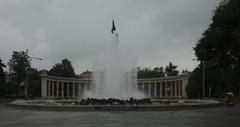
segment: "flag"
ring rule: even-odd
[[[114,20],[112,20],[112,27],[111,32],[114,33],[112,32],[116,31],[116,26],[115,28]]]

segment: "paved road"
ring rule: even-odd
[[[226,107],[221,107],[204,109],[200,109],[177,111],[169,111],[147,112],[67,112],[45,111],[27,110],[10,108],[0,104],[0,127],[240,127],[240,105],[228,108]]]

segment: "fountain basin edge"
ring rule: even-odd
[[[21,103],[12,102],[7,104],[6,105],[10,107],[24,109],[39,110],[58,111],[158,111],[177,110],[185,110],[192,109],[209,108],[221,106],[223,106],[223,104],[219,102],[210,103],[201,103],[189,104],[171,105],[59,105],[37,105],[33,104]]]

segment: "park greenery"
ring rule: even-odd
[[[159,67],[155,67],[152,69],[149,67],[142,68],[138,67],[138,71],[137,72],[138,78],[162,78],[168,76],[174,76],[178,75],[179,71],[175,69],[177,69],[177,66],[172,64],[172,62],[169,62],[169,63],[165,68],[161,66]]]
[[[9,68],[9,72],[7,75],[9,79],[6,80],[6,76],[4,71],[5,65],[2,61],[0,58],[0,97],[27,97],[25,96],[32,98],[41,96],[41,80],[40,76],[41,72],[36,69],[31,67],[31,57],[29,57],[27,51],[13,51],[12,57],[11,58],[8,63]],[[49,72],[50,75],[68,77],[76,77],[73,66],[72,66],[71,62],[67,59],[63,59],[60,64],[59,62],[51,68]],[[26,86],[26,80],[27,78],[28,85]],[[26,87],[28,87],[27,93],[26,95]]]
[[[31,68],[31,59],[28,55],[27,51],[14,51],[11,58],[8,63],[9,68],[9,72],[8,74],[4,72],[3,68],[6,67],[4,63],[3,64],[1,58],[0,61],[0,97],[23,97],[25,96],[26,84],[25,86],[26,80],[26,75],[28,78],[28,94],[27,92],[28,97],[40,97],[41,92],[40,75],[39,76],[40,72],[37,69]],[[6,75],[9,78],[7,79],[6,80]]]
[[[19,51],[21,52],[14,51],[11,58],[8,63],[10,72],[13,79],[19,84],[25,80],[26,72],[27,69],[30,68],[31,63],[28,55],[26,51]]]
[[[193,97],[202,97],[202,82],[203,68],[205,71],[205,90],[208,94],[211,87],[211,97],[223,97],[226,92],[232,92],[236,95],[239,95],[240,89],[240,44],[240,0],[223,0],[216,9],[212,17],[212,22],[203,34],[201,38],[198,42],[194,48],[195,54],[198,60],[202,62],[199,65],[192,73],[189,80],[189,85],[187,86],[187,90],[188,96]]]
[[[66,58],[62,60],[61,63],[58,63],[56,64],[50,69],[49,74],[50,75],[64,77],[76,77],[76,75],[74,71],[74,69],[71,63],[68,59],[67,60]]]
[[[4,95],[5,93],[4,88],[5,90],[5,84],[4,86],[5,83],[6,78],[5,80],[5,74],[3,68],[6,67],[4,63],[2,61],[0,57],[0,97]]]
[[[0,97],[25,97],[26,95],[26,78],[28,83],[27,87],[27,97],[33,98],[36,97],[40,97],[41,95],[41,80],[40,76],[41,72],[36,69],[31,67],[31,57],[29,57],[27,51],[14,51],[11,58],[8,63],[9,69],[8,78],[6,82],[6,76],[3,68],[6,67],[0,58],[0,90],[1,92]],[[162,78],[168,76],[174,76],[178,75],[179,72],[180,71],[176,70],[177,66],[172,64],[170,61],[169,63],[165,68],[161,66],[162,67],[155,67],[152,69],[149,67],[142,68],[138,67],[138,78]],[[71,61],[66,58],[62,60],[61,59],[61,63],[56,63],[48,72],[48,74],[53,76],[70,77],[76,77],[73,66],[72,67]]]

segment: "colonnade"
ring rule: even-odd
[[[49,76],[46,71],[43,71],[41,75],[41,97],[45,97],[60,98],[69,98],[82,97],[85,90],[86,91],[92,89],[92,80],[86,79],[85,80],[78,78],[69,78],[63,77]]]
[[[82,97],[84,92],[93,89],[93,85],[92,80],[88,79],[72,78],[59,77],[51,76],[47,75],[47,73],[42,73],[41,76],[41,96],[44,97],[65,98],[69,98]],[[139,91],[144,92],[147,97],[154,98],[184,98],[187,96],[185,91],[188,79],[188,76],[181,75],[179,76],[170,77],[162,78],[138,79],[137,83]]]
[[[150,79],[139,79],[138,82],[138,89],[144,93],[147,96],[151,98],[181,98],[186,96],[186,94],[185,89],[187,80],[183,78],[179,79],[168,80]]]
[[[72,82],[56,80],[47,80],[46,92],[46,96],[49,97],[60,97],[64,98],[73,97],[79,97],[83,96],[83,92],[91,89],[91,81],[86,81],[76,82]]]

